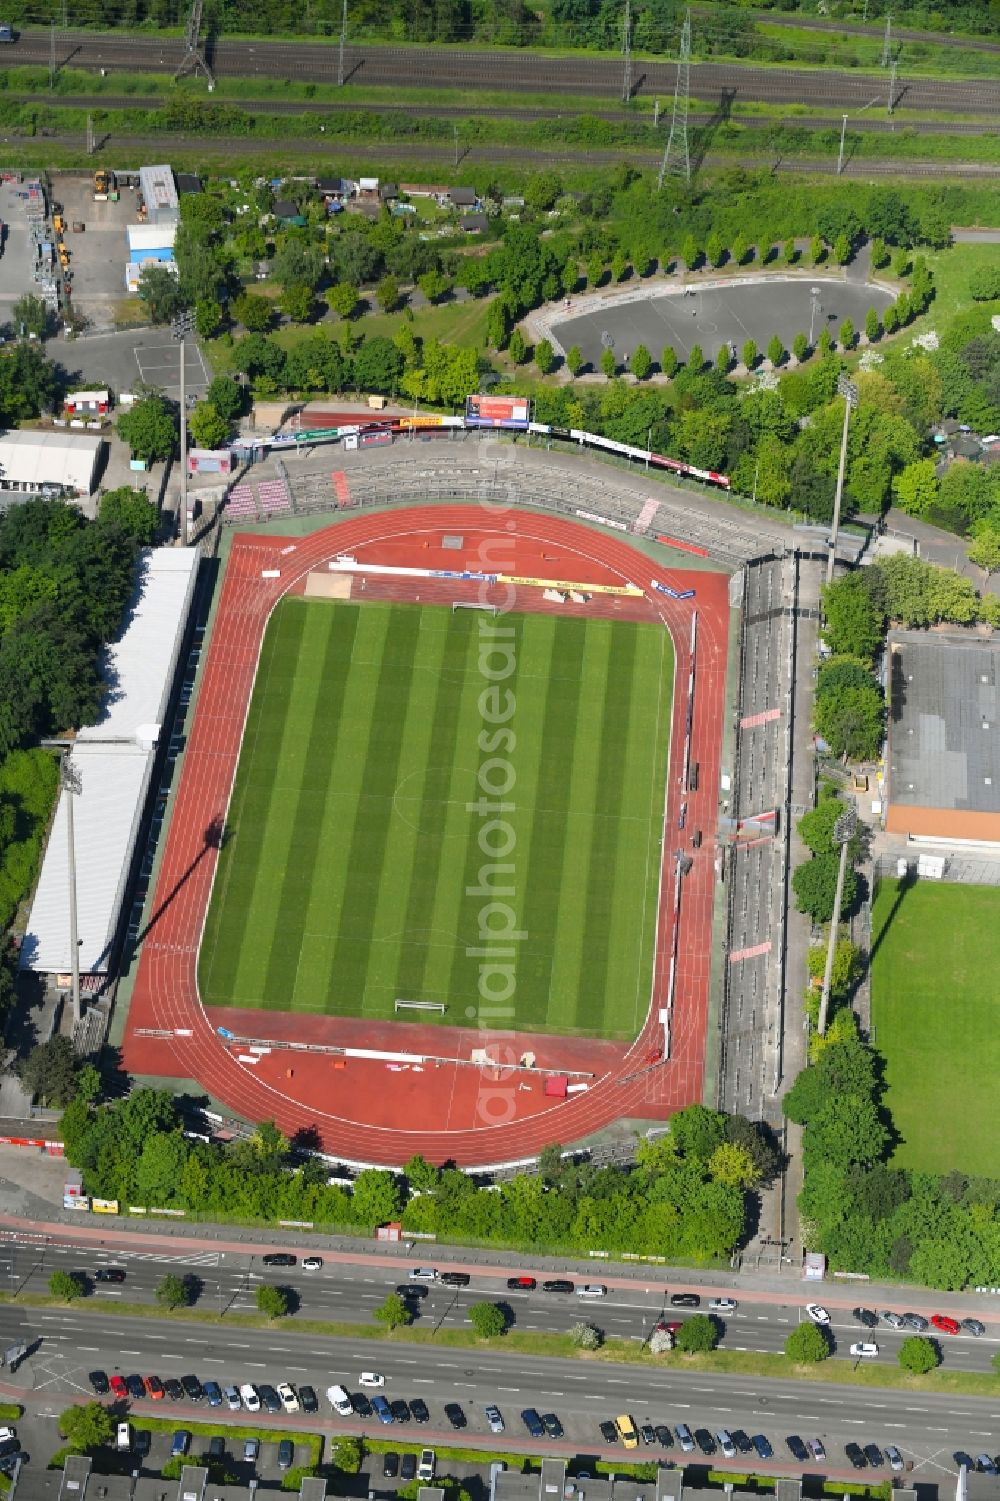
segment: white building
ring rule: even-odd
[[[0,492],[17,492],[24,495],[68,495],[79,498],[93,494],[96,487],[104,441],[100,436],[56,431],[12,430],[0,436]]]

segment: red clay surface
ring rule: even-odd
[[[131,1003],[123,1049],[125,1065],[133,1074],[193,1078],[226,1107],[247,1119],[275,1119],[286,1134],[313,1129],[327,1152],[346,1161],[398,1165],[418,1151],[432,1161],[478,1166],[531,1157],[549,1141],[575,1142],[621,1117],[661,1118],[702,1096],[715,873],[717,795],[727,650],[728,582],[724,575],[661,568],[620,539],[556,517],[497,515],[482,506],[432,507],[349,518],[306,537],[239,535],[230,552]],[[546,602],[539,586],[354,576],[353,597],[449,602],[463,597],[523,610],[554,610],[662,622],[671,629],[677,662],[653,999],[646,1023],[633,1044],[405,1024],[377,1025],[359,1019],[202,1007],[197,989],[197,956],[217,859],[213,833],[224,825],[264,628],[274,604],[284,593],[302,590],[307,572],[348,551],[361,562],[481,571],[594,585],[630,582],[645,590],[642,598],[595,594],[586,606]],[[228,1044],[215,1032],[219,1025],[261,1042],[293,1041],[437,1055],[418,1066],[277,1049],[250,1063],[245,1045]],[[657,1014],[666,997],[673,924],[674,852],[683,842],[694,863],[682,886],[671,1058],[662,1061],[663,1033]],[[692,610],[699,614],[691,759],[700,763],[699,791],[684,793],[679,781],[688,704]],[[544,1096],[544,1076],[516,1066],[526,1051],[545,1071],[579,1070],[589,1088],[562,1100]],[[696,592],[695,600],[677,601],[652,589],[652,579]],[[463,1062],[473,1047],[487,1048],[499,1066],[482,1069]],[[462,537],[462,550],[443,550],[445,535]],[[686,833],[677,829],[681,801],[687,802]],[[704,834],[700,851],[688,843],[696,827]]]

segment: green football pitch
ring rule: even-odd
[[[1000,1067],[1000,1035],[996,1015],[996,978],[1000,968],[1000,889],[921,880],[909,886],[883,881],[873,908],[872,1013],[876,1047],[885,1060],[887,1087],[885,1101],[902,1141],[893,1158],[898,1165],[936,1174],[952,1170],[995,1177],[1000,1147],[1000,1115],[996,1107],[996,1080]]]
[[[265,636],[200,955],[199,981],[205,1004],[394,1019],[396,1000],[442,1003],[446,1011],[402,1012],[403,1019],[467,1025],[490,1014],[480,996],[481,971],[495,956],[482,954],[481,926],[511,926],[510,914],[486,911],[492,899],[508,906],[515,916],[513,996],[509,974],[485,979],[486,992],[514,1013],[491,1026],[616,1038],[636,1036],[650,1000],[673,681],[673,644],[662,626],[526,614],[493,618],[481,612],[399,604],[351,604],[288,598],[276,607]],[[511,653],[484,662],[502,682],[484,676],[481,645],[493,627],[510,632]],[[479,805],[483,800],[511,805],[497,815]]]

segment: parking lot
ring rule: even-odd
[[[19,190],[15,184],[0,184],[0,216],[5,226],[3,253],[0,257],[0,322],[10,321],[15,300],[28,293],[38,295],[39,287],[33,278],[33,252],[25,201],[18,196]]]

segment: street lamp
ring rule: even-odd
[[[822,310],[819,302],[820,292],[820,287],[814,286],[810,288],[811,302],[809,345],[811,350],[813,346],[815,318],[818,311]]]
[[[185,357],[186,339],[195,331],[195,319],[192,311],[186,308],[175,316],[172,326],[173,337],[180,343],[180,447],[181,487],[179,529],[179,542],[182,547],[188,546],[187,491],[187,422],[185,380]]]
[[[859,399],[859,387],[844,375],[839,375],[837,382],[837,393],[845,398],[844,420],[834,504],[834,509],[829,546],[826,579],[828,585],[833,581],[845,471],[850,416],[852,409],[857,407]]]
[[[73,1018],[74,1026],[81,1020],[77,899],[74,821],[74,800],[82,791],[82,781],[80,771],[71,763],[72,744],[64,740],[43,739],[40,743],[43,748],[56,750],[60,756],[60,786],[65,795],[67,825],[69,888],[68,897]]]
[[[830,996],[832,984],[832,973],[849,846],[857,827],[857,811],[853,801],[837,819],[833,828],[833,844],[840,847],[840,858],[823,982],[818,1028],[819,1034],[824,1035],[826,1030]]]

